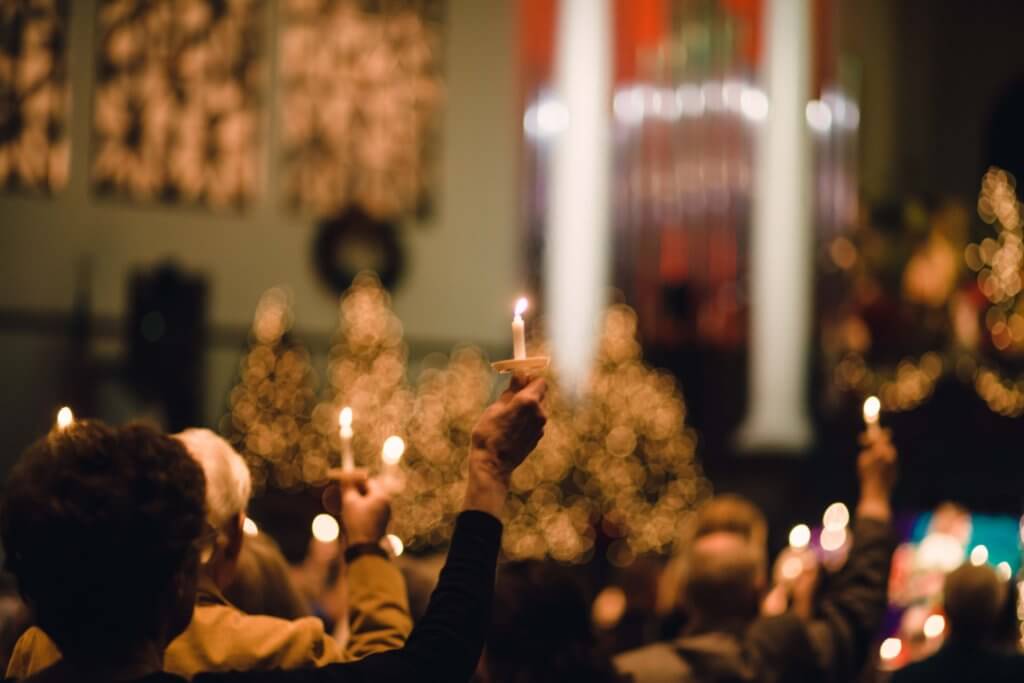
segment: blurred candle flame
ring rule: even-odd
[[[67,429],[74,421],[74,416],[72,411],[69,406],[64,406],[58,412],[56,421],[58,429],[63,430]]]
[[[865,401],[863,407],[863,416],[866,424],[876,424],[878,421],[881,408],[881,404],[879,398],[876,396],[869,396]]]
[[[390,466],[398,465],[405,451],[405,445],[404,440],[400,437],[395,435],[387,438],[384,443],[382,449],[382,459],[384,464]]]

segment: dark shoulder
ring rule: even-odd
[[[754,621],[748,629],[744,638],[744,648],[753,662],[762,670],[776,672],[778,680],[812,680],[818,678],[823,673],[805,622],[795,614],[786,613],[781,615],[760,618]]]

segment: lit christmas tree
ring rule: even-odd
[[[293,488],[305,481],[323,479],[327,465],[325,454],[318,444],[304,437],[315,396],[316,380],[308,351],[287,335],[292,322],[289,298],[283,290],[275,288],[265,293],[258,303],[248,349],[241,361],[239,381],[229,395],[230,412],[221,421],[221,432],[248,461],[256,489],[269,485],[285,489]]]
[[[559,391],[557,381],[551,381],[546,405],[549,417],[545,435],[536,452],[512,476],[513,495],[507,509],[503,549],[512,558],[537,558],[548,556],[561,561],[578,562],[590,560],[594,546],[596,525],[619,537],[607,550],[612,564],[626,565],[642,552],[668,553],[676,542],[678,525],[711,491],[695,457],[696,433],[685,425],[686,408],[674,377],[642,362],[635,312],[622,305],[610,308],[605,317],[598,354],[587,394],[580,401],[571,401]]]
[[[353,446],[356,465],[374,470],[379,467],[382,444],[390,435],[405,437],[405,426],[411,413],[414,398],[406,378],[407,349],[403,340],[401,323],[391,309],[390,297],[373,274],[359,274],[341,300],[338,338],[329,353],[327,376],[324,394],[314,409],[306,438],[330,453],[331,466],[338,467],[341,447],[338,418],[343,406],[352,408]]]

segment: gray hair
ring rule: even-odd
[[[249,468],[244,460],[225,439],[208,429],[191,428],[175,435],[186,447],[189,453],[202,467],[206,480],[207,522],[220,532],[227,523],[246,511],[252,490]]]

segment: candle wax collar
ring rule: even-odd
[[[499,361],[492,363],[492,368],[503,374],[518,372],[526,373],[540,371],[545,369],[549,366],[550,358],[546,356],[538,356],[521,359],[510,359]]]

